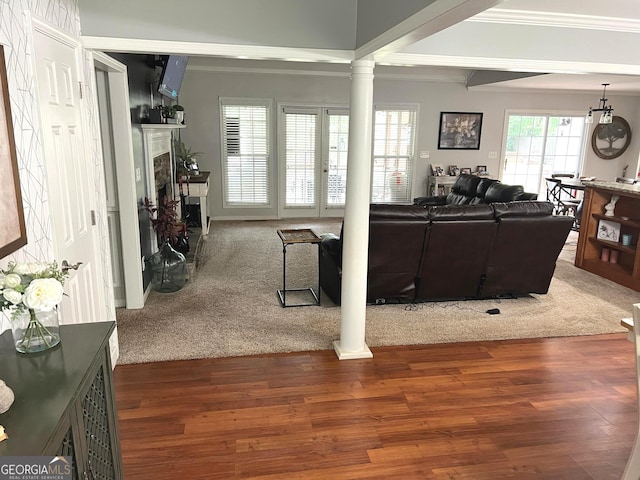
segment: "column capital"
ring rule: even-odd
[[[358,76],[362,76],[371,75],[373,78],[373,72],[375,65],[375,61],[371,60],[360,59],[351,61],[351,77]]]

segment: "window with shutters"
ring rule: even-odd
[[[271,159],[271,135],[270,126],[271,106],[268,100],[221,99],[222,153],[223,185],[225,206],[269,206],[271,194],[269,187],[269,182]]]
[[[415,138],[417,107],[398,108],[376,107],[373,137],[373,158],[371,199],[372,203],[407,203],[411,201],[412,174],[415,156]]]

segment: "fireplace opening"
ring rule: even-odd
[[[158,206],[159,206],[163,205],[164,201],[164,197],[167,196],[167,185],[169,185],[165,183],[165,184],[158,188],[157,193],[157,202]]]
[[[155,187],[157,194],[156,201],[160,206],[165,196],[170,200],[172,200],[173,194],[171,183],[172,179],[171,164],[171,157],[169,152],[166,152],[153,158]]]

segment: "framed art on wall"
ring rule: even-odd
[[[2,98],[2,104],[0,108],[0,208],[2,212],[2,222],[0,222],[0,259],[27,244],[25,223],[20,185],[13,127],[11,113],[4,53],[4,49],[0,44],[0,86]]]
[[[605,160],[614,159],[622,155],[629,145],[631,140],[631,130],[629,124],[623,117],[613,116],[611,124],[599,124],[595,126],[592,135],[592,147],[597,156]]]
[[[440,113],[440,121],[438,145],[438,149],[465,149],[478,150],[480,147],[480,141],[483,113],[443,112]]]

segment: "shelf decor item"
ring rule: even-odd
[[[619,196],[617,195],[612,195],[611,200],[609,203],[604,206],[604,211],[605,211],[604,215],[609,217],[614,216],[614,212],[615,206],[618,200],[619,200]]]
[[[601,219],[598,225],[597,238],[603,240],[614,242],[618,242],[620,235],[620,224],[616,222]]]
[[[57,263],[19,263],[11,262],[6,270],[0,270],[0,309],[10,322],[16,350],[21,353],[33,353],[43,351],[54,347],[60,343],[58,312],[57,308],[63,297],[63,285],[68,274],[66,270],[58,268]]]
[[[6,384],[3,380],[0,380],[0,414],[2,414],[9,410],[10,407],[14,401],[15,398],[12,389],[8,386]]]

